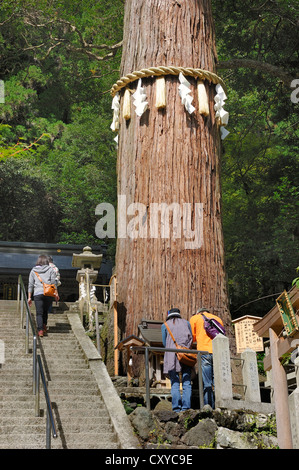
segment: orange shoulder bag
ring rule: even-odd
[[[51,297],[55,297],[56,294],[57,296],[57,290],[55,284],[48,284],[43,282],[41,278],[38,274],[37,272],[33,272],[36,274],[40,281],[43,285],[43,295]]]

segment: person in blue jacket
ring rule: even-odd
[[[180,363],[175,352],[170,352],[166,351],[164,354],[164,359],[163,372],[170,377],[171,384],[172,406],[173,411],[177,412],[184,411],[191,408],[191,397],[192,393],[191,376],[191,367]],[[166,321],[176,341],[180,345],[191,349],[192,342],[193,340],[191,326],[189,322],[181,317],[179,308],[173,308],[168,311]],[[162,341],[165,348],[175,349],[175,345],[164,323],[161,328],[162,336]],[[180,391],[180,372],[182,379],[182,397]]]

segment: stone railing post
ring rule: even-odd
[[[290,417],[291,431],[292,437],[293,449],[299,449],[299,356],[294,361],[296,373],[296,378],[297,386],[295,390],[290,394],[288,398],[289,402],[289,409]]]
[[[241,357],[244,361],[242,371],[243,379],[243,383],[245,386],[245,400],[252,402],[261,402],[261,396],[260,391],[258,371],[256,354],[253,350],[249,348],[241,353]]]
[[[233,399],[232,382],[231,365],[230,360],[229,339],[223,335],[219,333],[213,340],[213,354],[214,374],[215,396],[215,406],[226,406],[225,401],[229,400],[230,401]]]
[[[299,356],[297,356],[294,360],[295,367],[295,371],[296,381],[297,388],[299,388]],[[299,351],[299,348],[298,349]]]

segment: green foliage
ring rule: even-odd
[[[299,289],[299,277],[295,278],[292,282],[292,285],[296,285]],[[297,272],[299,272],[299,267],[296,268]]]
[[[297,215],[299,202],[298,159],[298,104],[292,103],[290,83],[284,83],[276,76],[261,70],[257,69],[237,68],[221,73],[228,87],[228,98],[226,108],[230,113],[228,128],[230,134],[223,143],[222,171],[223,219],[226,254],[226,262],[232,313],[246,302],[290,288],[294,270],[297,265],[299,228]],[[223,2],[213,1],[219,61],[224,62],[231,59],[249,59],[283,69],[292,77],[298,66],[298,38],[293,24],[294,20],[295,3],[280,1],[273,2],[249,1]],[[273,306],[274,296],[244,307],[237,314],[263,314]]]
[[[266,376],[266,373],[264,369],[264,365],[263,361],[265,356],[265,353],[263,352],[260,352],[256,353],[257,360],[258,372],[260,375],[265,376]]]
[[[24,240],[24,233],[28,242],[37,242],[41,240],[48,243],[52,241],[55,236],[55,223],[58,216],[59,218],[59,208],[56,203],[54,196],[47,188],[45,177],[41,175],[37,167],[33,172],[31,163],[24,159],[14,159],[12,158],[0,163],[0,197],[1,203],[0,236],[2,240],[17,241]]]
[[[111,99],[105,92],[118,75],[120,51],[113,52],[108,60],[99,61],[96,57],[110,53],[101,44],[113,45],[122,39],[122,2],[87,2],[51,1],[43,0],[42,2],[32,1],[4,2],[0,7],[0,53],[6,72],[0,76],[5,82],[5,103],[0,106],[0,116],[3,123],[0,128],[0,157],[4,162],[8,157],[26,159],[26,170],[30,168],[44,187],[45,194],[49,194],[55,202],[55,218],[47,235],[36,235],[35,241],[67,243],[104,243],[95,236],[95,209],[98,203],[106,201],[115,204],[116,198],[116,148],[110,128],[111,118]],[[12,235],[9,230],[3,233],[3,239],[27,241],[34,236],[29,229]],[[9,193],[11,183],[6,172],[2,184],[3,192]],[[115,242],[110,243],[113,252]],[[113,20],[115,28],[110,28]],[[9,168],[6,161],[4,168]],[[20,163],[19,170],[24,167]]]

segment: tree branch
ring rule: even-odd
[[[12,15],[1,23],[0,22],[0,27],[5,25],[5,24],[10,22],[15,16],[15,13],[12,14]]]
[[[63,44],[70,50],[74,52],[85,54],[95,60],[100,61],[113,57],[122,46],[122,41],[112,45],[102,44],[95,44],[89,43],[85,40],[81,31],[73,24],[69,21],[61,18],[57,18],[45,22],[41,22],[42,12],[27,12],[27,16],[24,17],[24,24],[37,28],[46,28],[49,35],[49,39],[51,42],[45,57],[46,59],[53,48]],[[63,25],[72,33],[76,34],[80,44],[78,47],[71,43],[70,39],[55,37],[54,39],[52,35],[48,30],[49,25],[57,26],[58,24]],[[38,49],[46,45],[44,42],[43,44],[36,46],[30,46],[24,50],[30,50]],[[97,55],[93,50],[104,50],[108,52],[102,56]]]
[[[289,85],[294,78],[294,76],[291,76],[289,72],[282,68],[268,63],[250,59],[231,59],[231,60],[220,62],[216,65],[218,69],[228,69],[247,68],[260,71],[276,77],[283,81],[283,82]]]

